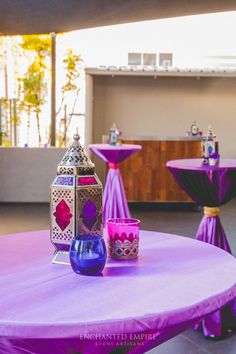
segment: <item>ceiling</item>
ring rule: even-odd
[[[236,0],[144,0],[0,0],[0,34],[5,35],[28,34],[34,34],[54,32],[63,32],[86,28],[131,22],[182,16],[215,12],[228,11],[236,10]]]

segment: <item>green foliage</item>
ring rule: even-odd
[[[9,110],[10,106],[9,101],[7,98],[3,97],[1,99],[1,103],[4,109]]]
[[[38,56],[46,58],[44,57],[46,57],[50,55],[51,51],[51,41],[50,36],[46,35],[24,35],[23,37],[22,35],[23,42],[21,43],[21,47],[22,49],[34,52],[36,52]]]
[[[22,91],[24,98],[22,102],[22,108],[31,109],[35,112],[41,112],[41,107],[45,102],[46,84],[44,79],[45,77],[44,68],[36,58],[28,68],[24,76],[21,80],[22,84]]]
[[[67,50],[66,56],[63,61],[65,70],[66,70],[66,81],[64,85],[62,87],[62,93],[64,94],[67,92],[75,91],[78,90],[77,79],[79,78],[80,74],[80,70],[78,66],[79,63],[82,62],[81,56],[77,55],[73,53],[72,49],[68,49],[70,50]]]
[[[2,131],[2,127],[0,124],[0,142],[2,142],[2,138],[5,137],[7,137],[7,133]]]
[[[22,36],[23,41],[20,45],[24,51],[29,51],[33,53],[33,60],[27,69],[23,77],[19,79],[20,87],[20,94],[24,97],[21,100],[20,105],[21,109],[27,111],[29,117],[30,117],[30,113],[32,110],[36,114],[38,133],[39,145],[41,141],[40,122],[39,115],[42,109],[42,105],[45,104],[47,83],[46,82],[46,72],[47,68],[46,59],[51,53],[51,41],[49,35],[45,36],[41,35],[31,35],[29,36]]]
[[[51,48],[50,36],[34,35],[28,36],[22,36],[23,42],[19,45],[25,50],[30,51],[34,53],[34,60],[29,66],[23,78],[18,79],[22,83],[21,90],[24,98],[21,104],[22,108],[31,109],[37,113],[41,112],[41,106],[45,103],[46,89],[45,75],[47,67],[46,62],[46,57],[50,54]]]

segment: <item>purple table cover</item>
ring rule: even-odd
[[[120,163],[126,159],[134,153],[141,149],[140,145],[125,144],[114,146],[107,144],[93,144],[88,146],[93,153],[104,161],[108,163],[109,168],[106,179],[106,183],[104,188],[103,201],[103,220],[104,226],[107,219],[114,218],[129,218],[131,217],[127,202],[122,179],[118,165]]]
[[[236,297],[236,286],[235,282],[236,266],[236,258],[218,248],[205,243],[179,236],[146,231],[140,231],[140,257],[135,260],[124,261],[108,260],[102,276],[95,277],[78,275],[73,272],[70,266],[52,264],[53,247],[50,242],[49,231],[34,232],[0,236],[0,247],[2,251],[0,261],[0,274],[1,278],[0,297],[0,353],[14,354],[18,353],[45,354],[60,353],[107,354],[119,346],[123,353],[143,353],[186,329],[207,315],[222,307]]]
[[[175,160],[167,162],[167,166],[175,178],[178,183],[196,203],[202,206],[213,207],[217,207],[226,203],[236,196],[236,160],[230,159],[221,159],[218,166],[202,165],[202,159],[183,159],[181,160]],[[222,225],[219,216],[208,216],[204,215],[200,224],[196,235],[196,239],[215,245],[230,253],[231,251]],[[214,315],[213,321],[218,323],[218,330],[216,326],[214,331],[211,330],[210,321],[203,323],[203,327],[205,335],[221,335],[222,329],[221,319],[222,315],[219,313]]]

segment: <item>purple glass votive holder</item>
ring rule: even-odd
[[[139,236],[139,232],[140,220],[135,219],[123,218],[114,218],[106,220],[107,230],[107,240],[108,256],[112,258],[119,259],[132,259],[138,257]]]

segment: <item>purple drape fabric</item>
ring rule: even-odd
[[[222,225],[219,217],[218,215],[214,217],[211,217],[203,216],[196,235],[196,239],[202,241],[212,244],[230,253],[231,253],[230,247],[228,242]]]
[[[0,352],[10,354],[19,353],[44,354],[60,353],[107,354],[115,348],[121,347],[123,353],[142,353],[183,331],[207,315],[222,307],[236,297],[236,286],[235,282],[236,264],[234,257],[218,248],[205,243],[179,236],[145,231],[140,231],[140,256],[135,260],[123,261],[108,259],[103,275],[98,277],[76,275],[69,266],[51,263],[54,250],[50,240],[48,230],[28,233],[0,236],[0,247],[2,251],[0,261],[0,275],[1,279],[0,296]]]
[[[114,218],[129,218],[131,217],[127,203],[123,184],[121,175],[119,169],[111,169],[111,167],[108,171],[106,181],[106,186],[104,190],[103,199],[103,220],[104,224],[107,219]]]
[[[217,207],[226,203],[236,196],[236,160],[228,159],[221,159],[219,166],[210,166],[202,164],[202,159],[185,159],[181,160],[168,161],[167,166],[183,190],[198,204],[202,206]],[[216,246],[230,253],[231,253],[230,247],[228,242],[222,225],[219,216],[203,216],[196,235],[196,239]],[[222,321],[224,314],[219,311],[214,314],[207,317],[202,323],[203,331],[205,335],[213,335],[218,336],[222,335],[223,325]],[[233,302],[225,312],[230,312],[235,305]]]
[[[114,166],[118,168],[109,168],[106,179],[106,183],[104,188],[103,201],[103,224],[105,225],[107,219],[114,218],[131,218],[130,213],[127,202],[122,179],[118,166]],[[141,146],[139,145],[124,144],[119,146],[113,146],[106,144],[93,144],[88,146],[93,153],[103,160],[103,161],[117,165],[126,159],[130,156],[135,152],[141,149]]]
[[[172,173],[176,179],[178,183],[187,194],[198,204],[203,206],[214,207],[219,206],[226,203],[232,199],[236,194],[236,166],[234,170],[223,168],[224,169],[216,168],[215,170],[206,168],[205,171],[199,170],[200,171],[194,170],[181,170],[181,168],[172,167],[172,165],[167,165],[169,169]]]

